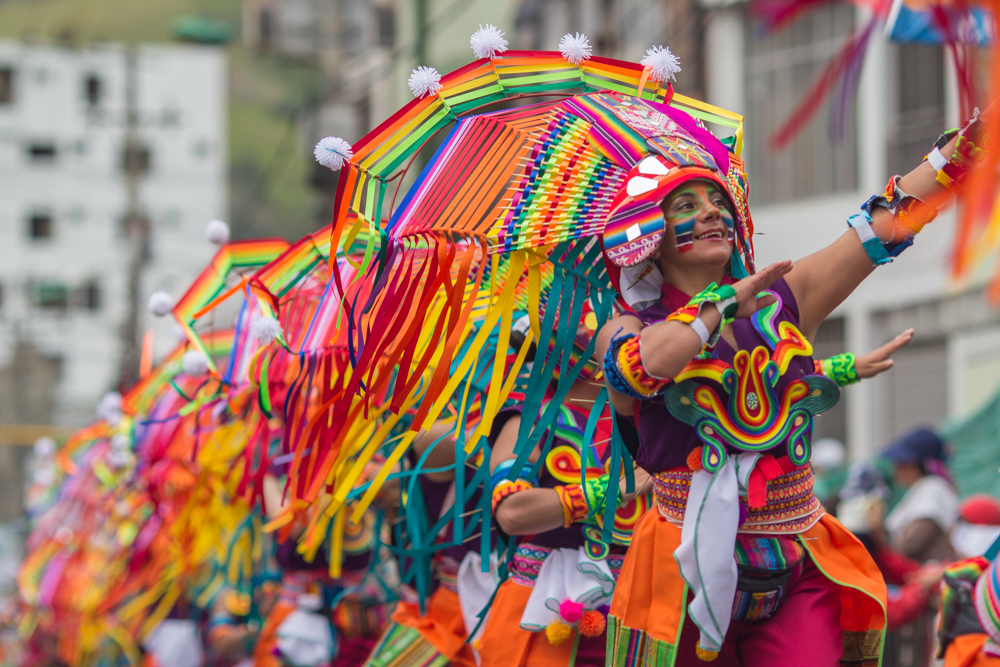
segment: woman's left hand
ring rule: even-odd
[[[865,379],[874,377],[892,368],[895,362],[889,357],[913,340],[914,330],[910,328],[898,335],[890,342],[874,350],[862,355],[857,356],[855,362],[855,369],[859,378]]]

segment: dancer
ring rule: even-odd
[[[614,409],[637,428],[632,452],[638,464],[654,474],[657,512],[650,512],[638,526],[616,590],[609,620],[609,664],[686,664],[719,659],[719,664],[831,664],[879,661],[885,625],[885,585],[864,546],[823,510],[813,493],[808,447],[812,418],[837,403],[840,391],[826,378],[815,374],[810,340],[824,319],[879,265],[890,262],[937,213],[929,201],[942,200],[951,173],[960,178],[972,167],[982,125],[974,119],[958,133],[941,138],[930,159],[902,178],[893,176],[885,194],[873,197],[849,221],[851,228],[830,246],[794,263],[782,260],[754,274],[745,174],[738,159],[681,111],[657,105],[661,127],[652,150],[631,171],[609,214],[603,240],[608,270],[630,312],[609,322],[600,332],[598,347]]]
[[[498,528],[508,535],[526,536],[516,548],[509,577],[497,591],[480,644],[483,667],[501,667],[509,665],[602,665],[605,658],[605,617],[626,548],[618,543],[609,548],[600,542],[601,529],[594,524],[603,514],[604,491],[609,479],[604,466],[610,455],[611,424],[609,414],[599,421],[593,443],[582,441],[590,404],[596,399],[601,385],[591,380],[576,381],[567,394],[546,458],[539,467],[540,447],[536,448],[514,482],[507,478],[515,462],[514,449],[522,419],[520,406],[508,408],[497,414],[490,437],[493,511]],[[622,506],[616,515],[616,533],[625,538],[648,504],[648,474],[636,469],[634,493],[625,494],[624,478],[621,482]],[[581,485],[580,465],[586,468],[587,485]]]

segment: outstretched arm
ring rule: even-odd
[[[872,273],[875,267],[865,250],[855,229],[848,229],[836,242],[797,261],[786,278],[799,306],[799,328],[807,338],[812,339],[821,323]],[[900,179],[899,188],[904,192],[926,202],[941,201],[946,194],[945,190],[936,180],[938,172],[925,160],[916,168]],[[904,240],[896,228],[893,214],[883,208],[875,207],[872,212],[871,228],[875,235],[885,243]],[[953,155],[959,137],[954,137],[940,152],[945,155]]]
[[[842,387],[850,385],[865,379],[871,378],[891,369],[894,363],[890,356],[907,344],[913,339],[914,329],[908,329],[886,344],[867,353],[857,356],[849,352],[836,355],[826,359],[816,360],[815,365],[816,373],[826,376]]]

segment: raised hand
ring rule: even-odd
[[[775,300],[774,296],[756,297],[759,293],[769,288],[772,284],[792,270],[792,260],[784,260],[772,264],[752,275],[742,279],[732,285],[736,293],[738,308],[735,318],[749,318],[759,310],[772,304]]]
[[[855,360],[855,369],[860,379],[865,379],[873,377],[892,368],[894,363],[890,356],[911,341],[915,331],[911,328],[904,331],[888,343],[863,355],[858,355]]]

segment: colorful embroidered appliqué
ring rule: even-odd
[[[681,373],[665,396],[668,408],[677,419],[694,427],[704,444],[702,463],[706,471],[715,472],[726,461],[726,446],[742,451],[763,452],[786,441],[788,456],[795,465],[802,465],[808,461],[810,453],[809,439],[813,417],[831,408],[839,399],[839,388],[826,377],[813,375],[792,381],[778,397],[777,383],[795,356],[811,356],[811,344],[792,323],[788,321],[775,322],[783,304],[779,296],[776,302],[753,317],[754,326],[772,349],[760,345],[751,351],[738,350],[731,366],[716,359],[708,363],[696,361]],[[718,380],[727,396],[725,400],[711,387],[681,377],[706,377],[713,380],[720,369]]]

